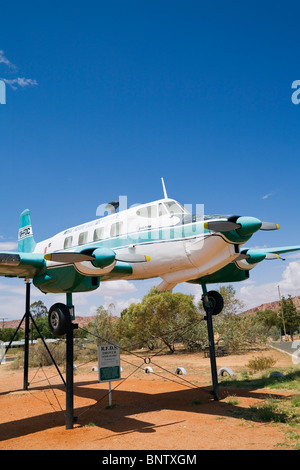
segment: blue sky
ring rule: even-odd
[[[242,214],[280,223],[282,229],[277,232],[259,232],[251,241],[251,246],[300,245],[299,190],[299,136],[300,106],[292,103],[292,82],[300,78],[299,61],[299,19],[300,7],[298,2],[239,1],[127,1],[45,2],[17,0],[0,5],[0,79],[6,80],[6,105],[0,105],[1,206],[0,245],[1,249],[16,241],[19,213],[26,208],[30,208],[35,238],[39,241],[61,230],[95,218],[98,205],[127,194],[129,205],[162,198],[161,175],[165,178],[168,194],[184,204],[204,204],[206,213]],[[234,285],[239,295],[249,306],[278,298],[277,285],[281,285],[284,294],[300,295],[300,268],[298,255],[291,255],[284,261],[264,262],[252,271],[249,283]],[[95,294],[78,295],[78,314],[88,315],[93,307],[113,301],[119,310],[131,300],[140,298],[157,280],[104,286]],[[23,315],[23,281],[1,278],[0,283],[0,317]],[[53,298],[33,289],[33,300],[40,298],[50,307]],[[175,289],[200,296],[199,289],[185,284]]]

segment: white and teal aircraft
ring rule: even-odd
[[[76,292],[86,292],[96,290],[102,281],[125,279],[130,280],[139,280],[153,278],[160,278],[159,290],[172,290],[178,283],[189,282],[202,285],[204,296],[210,303],[213,315],[219,313],[223,306],[222,299],[216,291],[207,292],[206,285],[210,284],[242,281],[248,279],[250,270],[266,259],[277,259],[283,253],[300,250],[300,246],[253,249],[244,246],[258,230],[278,230],[279,224],[263,222],[254,217],[233,215],[229,216],[196,216],[191,214],[181,205],[164,192],[164,198],[147,204],[143,204],[121,211],[116,210],[117,204],[111,203],[112,210],[110,214],[87,223],[67,229],[43,241],[36,243],[33,234],[29,210],[24,210],[20,216],[18,243],[18,252],[0,252],[0,276],[31,279],[34,285],[44,293],[65,293],[69,296]],[[67,306],[56,304],[49,309],[49,324],[54,334],[61,335],[67,331],[70,320],[70,301]]]

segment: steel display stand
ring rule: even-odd
[[[74,415],[74,331],[79,326],[71,321],[75,319],[74,312],[74,307],[72,303],[72,293],[66,293],[67,306],[70,312],[70,325],[66,334],[66,381],[63,377],[44,339],[30,311],[30,281],[25,278],[26,286],[25,313],[13,335],[3,355],[0,359],[0,365],[3,360],[7,352],[15,338],[24,320],[25,320],[24,366],[23,389],[28,390],[29,345],[30,341],[29,337],[30,331],[30,320],[31,320],[41,339],[66,388],[66,429],[72,429],[76,418]],[[219,396],[217,370],[212,317],[213,315],[213,308],[207,294],[206,284],[202,284],[203,294],[202,301],[206,308],[206,315],[204,318],[207,322],[207,327],[209,343],[210,360],[212,379],[214,400],[219,401]]]
[[[202,284],[203,295],[202,299],[203,303],[206,307],[206,315],[204,318],[207,322],[208,337],[209,343],[210,360],[211,368],[212,381],[213,387],[213,392],[214,400],[219,401],[218,378],[217,373],[216,358],[214,340],[213,323],[212,319],[213,313],[213,309],[210,302],[208,298],[206,285]]]
[[[0,359],[0,365],[11,346],[24,320],[25,320],[25,331],[24,354],[23,388],[23,390],[28,390],[29,383],[28,380],[29,358],[30,332],[30,319],[37,331],[52,361],[66,388],[66,429],[72,429],[75,420],[73,410],[73,398],[74,394],[73,390],[74,386],[74,373],[73,369],[74,359],[74,351],[73,347],[74,337],[74,330],[79,326],[71,322],[70,323],[70,328],[66,335],[66,381],[60,371],[51,352],[48,347],[32,315],[30,311],[30,288],[31,284],[29,280],[25,278],[26,287],[25,312],[8,345],[3,355]],[[73,316],[74,308],[72,304],[72,294],[67,294],[67,305],[70,309],[71,319]]]

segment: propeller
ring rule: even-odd
[[[58,252],[54,253],[49,253],[44,255],[44,260],[65,263],[75,263],[87,261],[95,261],[96,256],[90,255],[84,253],[70,252]],[[148,256],[136,254],[122,254],[118,255],[113,252],[114,254],[113,258],[111,262],[115,261],[119,261],[123,262],[132,263],[148,262],[151,258]],[[110,256],[112,257],[112,253]]]
[[[136,254],[119,254],[121,255],[116,255],[116,258],[114,258],[118,261],[130,263],[134,263],[147,262],[151,260],[151,259],[149,256]]]
[[[257,230],[262,230],[266,231],[277,230],[280,228],[279,224],[274,223],[270,222],[262,222],[258,219],[247,217],[239,217],[236,216],[232,217],[233,220],[217,220],[208,221],[204,223],[204,228],[210,230],[217,232],[226,232],[234,230],[240,230],[239,234],[247,235],[252,233]]]
[[[276,230],[280,229],[280,225],[275,223],[267,222],[262,222],[262,224],[260,230],[264,230],[267,231],[272,230]]]
[[[258,250],[253,249],[249,249],[246,251],[241,253],[234,261],[239,261],[244,260],[248,261],[249,264],[255,264],[261,261],[265,260],[269,260],[278,259],[280,258],[278,254],[274,253],[268,253]]]
[[[280,259],[280,257],[278,254],[274,253],[266,253],[266,255],[265,259],[267,260]],[[284,260],[282,257],[281,259]]]
[[[215,221],[208,221],[204,223],[204,228],[210,230],[217,232],[225,232],[238,229],[241,227],[241,224],[234,222],[222,220],[219,220]]]
[[[93,261],[95,258],[92,256],[83,253],[69,252],[59,252],[55,253],[49,253],[44,255],[44,259],[48,261],[60,262],[67,263],[73,263],[87,261]]]

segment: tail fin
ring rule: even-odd
[[[25,252],[29,253],[34,251],[36,244],[33,237],[33,233],[31,224],[30,211],[27,209],[21,213],[19,221],[18,244],[18,252]]]

